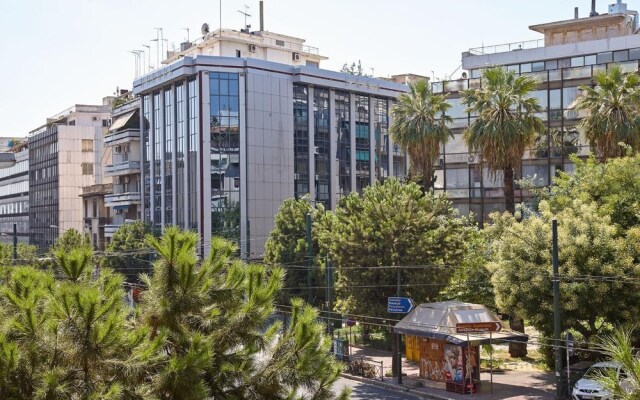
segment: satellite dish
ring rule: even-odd
[[[201,28],[201,32],[203,35],[207,35],[209,32],[209,25],[206,23],[204,23]]]

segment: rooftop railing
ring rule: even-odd
[[[472,48],[469,49],[469,53],[473,55],[477,55],[492,54],[511,51],[514,51],[544,47],[544,39],[538,39],[536,40],[532,40],[515,42],[495,45],[484,46]]]

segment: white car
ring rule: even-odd
[[[609,372],[614,370],[621,382],[627,378],[626,372],[622,369],[620,364],[613,362],[600,362],[593,365],[588,369],[583,378],[577,381],[572,390],[572,400],[614,400],[613,394],[608,391],[599,383],[595,380],[600,376],[611,373]]]

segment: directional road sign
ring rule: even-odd
[[[502,323],[495,321],[488,322],[482,322],[460,323],[456,323],[456,333],[467,333],[490,332],[499,332],[502,328]]]
[[[409,313],[415,306],[411,298],[401,297],[388,297],[388,313]]]

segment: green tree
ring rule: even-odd
[[[439,294],[439,300],[445,301],[450,300],[455,300],[484,305],[493,310],[497,310],[494,291],[491,281],[491,273],[487,266],[487,261],[488,251],[486,235],[481,231],[470,227],[467,231],[467,235],[464,245],[464,258],[461,262],[459,268],[456,268],[448,284]]]
[[[3,399],[107,399],[124,398],[115,395],[122,392],[122,372],[131,351],[136,344],[126,326],[121,276],[105,271],[94,273],[91,249],[85,246],[68,249],[59,249],[54,252],[54,271],[43,271],[28,267],[11,268],[5,276],[0,294],[0,389]]]
[[[447,125],[452,122],[452,118],[445,113],[452,107],[447,103],[444,95],[437,95],[432,92],[430,84],[427,80],[421,80],[409,85],[410,92],[401,94],[391,111],[392,121],[390,128],[394,141],[407,150],[414,170],[422,174],[422,187],[425,192],[432,189],[435,182],[434,175],[434,167],[437,162],[441,147],[454,135]]]
[[[31,245],[24,243],[17,243],[17,256],[18,264],[24,265],[28,265],[34,263],[37,258],[37,250],[36,246]],[[0,266],[9,265],[13,263],[13,244],[0,243]]]
[[[352,62],[351,64],[345,63],[339,72],[357,76],[370,77],[374,75],[365,73],[361,64],[362,63],[359,59],[356,65],[356,62]]]
[[[118,228],[106,248],[105,254],[101,261],[101,266],[115,270],[123,274],[128,282],[137,282],[139,274],[150,271],[150,264],[149,259],[150,252],[145,240],[146,235],[150,233],[149,226],[138,220],[132,223],[125,223]]]
[[[514,185],[514,171],[519,169],[526,148],[533,146],[538,135],[545,130],[544,122],[535,114],[543,110],[536,98],[530,97],[532,91],[537,88],[537,82],[532,78],[524,75],[518,76],[512,71],[508,71],[502,67],[493,67],[482,71],[482,87],[478,89],[470,89],[463,92],[463,103],[469,106],[467,111],[476,116],[464,133],[464,138],[470,152],[479,154],[483,163],[494,174],[501,171],[503,176],[506,210],[513,214],[515,210]]]
[[[288,199],[284,201],[275,217],[275,228],[270,234],[265,246],[264,262],[269,265],[282,266],[286,272],[283,290],[279,293],[278,300],[280,304],[289,304],[292,298],[307,298],[307,277],[308,245],[306,235],[306,214],[312,214],[312,242],[314,258],[313,265],[321,265],[322,259],[318,242],[319,226],[318,221],[324,217],[325,211],[322,204],[318,204],[317,208],[312,206],[307,197],[299,199]],[[324,269],[318,266],[311,271],[312,287],[324,286]],[[312,289],[313,305],[318,306],[325,300],[325,291],[321,289]]]
[[[573,156],[571,160],[576,166],[574,173],[561,173],[555,180],[555,185],[551,188],[549,193],[541,193],[542,197],[547,198],[554,213],[563,209],[575,199],[579,198],[586,202],[595,202],[598,206],[598,213],[610,216],[612,222],[620,226],[622,234],[629,228],[640,225],[640,155],[635,156],[611,159],[604,163],[598,163],[593,156],[585,161]]]
[[[53,253],[58,250],[70,250],[79,247],[91,247],[91,242],[88,234],[83,234],[79,232],[76,229],[72,228],[71,229],[65,230],[62,236],[59,237],[56,241],[50,252]]]
[[[291,322],[279,336],[282,325],[277,323],[267,327],[267,322],[274,312],[274,300],[283,280],[283,271],[277,267],[268,270],[257,264],[246,264],[231,257],[236,251],[235,244],[220,238],[213,238],[210,256],[200,264],[196,256],[197,234],[190,232],[180,232],[176,227],[169,227],[161,238],[147,237],[147,242],[158,254],[153,276],[143,278],[149,290],[144,294],[141,309],[141,320],[151,328],[151,337],[160,339],[162,352],[167,357],[156,365],[157,371],[151,379],[151,391],[155,397],[171,399],[199,399],[208,397],[229,399],[264,398],[276,399],[335,398],[331,388],[341,371],[329,352],[330,340],[322,334],[323,327],[316,323],[317,311],[298,300],[293,302],[291,310]],[[339,398],[348,397],[345,391]]]
[[[637,260],[640,253],[638,243],[639,234],[631,232],[626,237],[620,234],[619,226],[611,223],[610,217],[599,213],[597,204],[574,199],[557,213],[552,212],[548,201],[542,201],[539,207],[540,215],[527,218],[519,224],[510,214],[492,215],[494,223],[488,230],[493,237],[500,238],[492,243],[490,269],[498,307],[503,311],[524,317],[546,337],[551,337],[553,333],[553,311],[551,245],[551,221],[555,218],[558,222],[558,239],[561,311],[564,330],[569,329],[579,332],[587,343],[596,335],[606,331],[613,324],[622,324],[634,322],[640,309],[640,294],[634,284],[640,277]]]
[[[601,160],[625,155],[625,150],[619,143],[630,145],[634,152],[640,147],[640,112],[638,105],[640,98],[640,77],[634,73],[624,73],[619,66],[614,66],[605,71],[600,71],[594,74],[593,79],[595,86],[581,86],[582,94],[576,102],[576,109],[587,111],[587,116],[580,122],[579,127],[586,137],[592,149]]]
[[[342,200],[335,212],[323,220],[319,238],[321,247],[329,254],[337,267],[338,275],[336,282],[338,311],[377,317],[387,317],[387,298],[395,296],[397,291],[396,282],[398,271],[401,276],[401,295],[411,297],[418,302],[434,301],[442,287],[447,284],[455,267],[462,261],[464,253],[464,243],[469,227],[467,221],[459,217],[446,198],[423,193],[415,182],[405,185],[394,179],[390,179],[367,188],[362,195],[354,192]]]
[[[613,373],[600,375],[597,379],[616,399],[627,400],[636,400],[640,398],[640,360],[636,355],[636,350],[633,345],[633,329],[618,328],[612,333],[604,336],[599,340],[598,345],[599,350],[609,359],[620,364],[627,375],[625,379],[621,381],[617,373]]]

